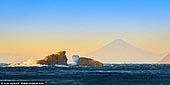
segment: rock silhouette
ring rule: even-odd
[[[68,60],[65,54],[67,52],[65,51],[61,51],[57,52],[53,54],[46,56],[44,59],[40,60],[37,61],[37,64],[48,65],[53,65],[57,64],[62,65],[67,65],[67,60]]]

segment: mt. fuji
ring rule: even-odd
[[[156,63],[162,58],[157,55],[146,51],[135,47],[129,44],[122,40],[118,39],[114,41],[99,49],[93,52],[86,54],[85,55],[85,56],[89,56],[93,58],[97,59],[104,62],[105,63]]]

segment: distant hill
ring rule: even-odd
[[[158,63],[162,64],[170,64],[170,53],[169,53],[167,54],[166,54],[164,58]]]
[[[156,63],[162,58],[157,55],[146,51],[135,47],[129,44],[122,40],[118,39],[119,40],[116,40],[97,50],[93,52],[86,54],[84,55],[87,56],[88,56],[99,60],[104,62],[105,63]]]
[[[1,53],[0,56],[0,63],[17,63],[22,62],[27,59],[25,56],[19,54],[5,53]]]

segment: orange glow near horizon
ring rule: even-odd
[[[94,40],[83,40],[73,41],[67,40],[69,41],[61,41],[57,42],[56,40],[54,43],[54,41],[38,43],[39,42],[27,42],[27,41],[23,43],[24,42],[18,43],[12,43],[11,41],[9,45],[9,43],[5,45],[3,44],[1,44],[0,52],[3,53],[17,53],[29,56],[38,56],[42,55],[47,54],[61,50],[66,50],[68,55],[71,56],[73,54],[83,54],[87,53],[92,52],[102,47],[111,42],[111,40],[105,40],[105,42],[100,40],[99,42],[98,42]],[[126,42],[134,46],[156,54],[160,54],[162,53],[169,52],[170,50],[167,48],[170,48],[169,43],[167,42],[157,42],[153,41],[143,42],[141,41],[143,40],[135,42],[135,40],[129,40],[125,39]],[[156,43],[153,43],[154,42]]]

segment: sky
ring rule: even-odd
[[[121,39],[139,48],[158,54],[170,52],[170,39],[169,35],[170,31],[170,0],[0,0],[0,53],[13,53],[22,54],[31,57],[43,56],[48,54],[54,52],[61,50],[66,50],[68,55],[77,54],[83,54],[94,51],[97,49],[102,47],[116,39]]]

